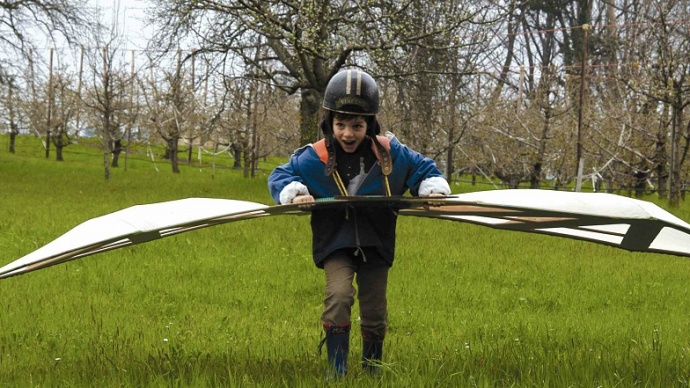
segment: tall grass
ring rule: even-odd
[[[466,224],[404,217],[399,221],[397,256],[389,284],[389,332],[385,344],[383,376],[371,378],[357,369],[361,338],[355,326],[351,342],[352,372],[342,381],[324,381],[325,355],[319,355],[316,346],[322,335],[319,320],[324,282],[322,273],[311,262],[308,217],[290,216],[251,220],[209,228],[81,259],[0,282],[0,386],[320,386],[325,384],[341,386],[689,386],[690,310],[687,282],[690,264],[685,258],[664,255],[632,253],[580,241],[496,230]],[[16,156],[0,151],[0,265],[7,263],[48,242],[84,220],[136,204],[190,197],[236,198],[271,204],[266,188],[266,175],[275,164],[265,163],[255,179],[244,179],[240,170],[217,169],[213,178],[209,166],[182,165],[182,174],[172,174],[166,164],[157,160],[158,173],[150,159],[131,157],[127,172],[114,168],[111,180],[104,182],[98,151],[85,146],[69,146],[64,163],[44,159],[35,139],[23,138]],[[673,212],[688,220],[684,207]],[[460,185],[455,192],[473,190]]]

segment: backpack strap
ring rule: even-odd
[[[372,147],[375,154],[381,165],[383,175],[388,176],[392,171],[392,159],[390,155],[390,139],[385,136],[379,135],[373,138],[372,137],[373,142]]]
[[[377,159],[381,164],[384,175],[389,175],[392,171],[392,160],[390,156],[390,139],[385,136],[377,135],[373,140],[372,149]],[[322,162],[327,165],[329,164],[329,153],[327,148],[326,139],[322,139],[309,145],[315,150],[315,151]]]
[[[325,139],[322,139],[310,145],[314,149],[318,156],[321,161],[325,164],[327,164],[328,160],[328,153]]]
[[[387,195],[391,196],[387,177],[392,171],[392,159],[390,155],[390,140],[388,137],[379,135],[372,138],[372,150],[381,166],[383,176]],[[318,157],[325,165],[325,175],[328,176],[335,173],[336,183],[339,183],[339,177],[335,168],[335,156],[333,152],[329,152],[329,145],[325,138],[309,145],[316,151]],[[338,186],[343,195],[348,195],[341,182]]]
[[[335,169],[335,153],[332,146],[326,138],[325,138],[311,144],[312,147],[315,151],[320,160],[325,164],[325,170],[324,172],[326,176],[331,176]]]

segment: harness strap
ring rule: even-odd
[[[336,184],[341,194],[341,195],[346,196],[348,195],[348,191],[337,170],[334,170],[333,176]]]
[[[392,196],[388,179],[388,175],[392,172],[392,159],[390,155],[390,140],[385,136],[378,136],[373,138],[372,150],[380,164],[383,176],[384,184],[384,188],[387,196]],[[325,172],[326,176],[333,175],[336,185],[343,196],[348,196],[347,189],[342,180],[335,167],[335,158],[333,154],[329,149],[327,140],[325,138],[311,144],[320,160],[325,164]]]
[[[392,159],[390,155],[390,141],[387,137],[383,136],[377,136],[372,138],[373,142],[372,148],[375,154],[381,165],[383,175],[387,177],[392,171]]]

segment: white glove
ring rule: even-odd
[[[298,196],[306,195],[310,195],[309,191],[305,185],[297,181],[293,181],[283,188],[280,194],[280,203],[283,205],[292,203],[293,199]]]
[[[418,192],[419,197],[427,197],[437,195],[446,196],[451,194],[451,190],[446,180],[442,177],[430,177],[421,182]]]

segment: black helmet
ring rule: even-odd
[[[333,76],[326,87],[323,103],[323,108],[332,111],[341,113],[361,115],[377,115],[379,108],[379,97],[377,84],[373,78],[368,74],[362,71],[350,69],[338,73]]]

